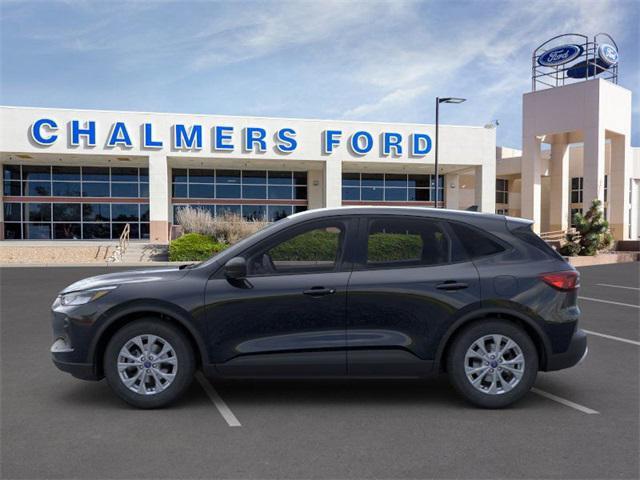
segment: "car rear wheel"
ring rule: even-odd
[[[538,355],[534,344],[525,331],[515,324],[506,321],[489,319],[476,322],[465,329],[456,337],[451,347],[447,360],[447,368],[450,379],[455,388],[471,403],[484,408],[502,408],[518,400],[530,390],[536,378],[538,369]]]
[[[194,352],[188,339],[177,327],[163,321],[151,318],[136,321],[125,326],[116,332],[107,345],[104,356],[104,366],[105,376],[110,386],[118,396],[130,404],[139,408],[157,408],[165,406],[177,399],[188,387],[192,381],[195,368]]]

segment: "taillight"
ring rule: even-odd
[[[564,271],[560,272],[557,272],[542,274],[540,278],[546,283],[552,287],[562,291],[569,291],[574,290],[579,287],[579,274],[575,271]]]

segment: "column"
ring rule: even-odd
[[[564,230],[568,229],[569,211],[569,152],[567,134],[559,134],[554,136],[554,141],[551,147],[550,172],[550,208],[549,217],[550,221],[549,230],[554,231]]]
[[[483,165],[475,166],[475,203],[478,207],[478,211],[489,213],[495,213],[495,195],[496,180],[495,159],[492,160]]]
[[[541,142],[537,136],[533,135],[523,137],[523,153],[521,165],[522,190],[521,197],[521,208],[522,216],[534,221],[533,227],[535,232],[540,233],[541,210],[541,181],[542,165],[540,152]]]
[[[447,209],[459,209],[459,174],[455,173],[450,173],[445,175],[445,204]]]
[[[308,170],[307,175],[307,195],[308,209],[315,209],[323,207],[324,199],[324,170]]]
[[[583,174],[583,212],[586,212],[590,207],[593,200],[598,198],[602,203],[604,199],[605,150],[605,131],[598,126],[585,130],[584,135]]]
[[[632,155],[628,135],[616,135],[612,137],[611,146],[611,150],[610,169],[608,181],[609,220],[611,232],[615,240],[622,240],[630,238],[629,233],[629,213],[631,206],[629,202],[630,196],[630,187],[629,178],[631,177]]]
[[[161,153],[149,155],[149,190],[150,212],[150,243],[156,243],[165,244],[169,242],[169,233],[170,183],[168,163],[166,155]]]
[[[330,208],[341,207],[342,205],[342,163],[339,159],[330,158],[325,161],[324,168],[324,207]]]
[[[0,241],[4,241],[4,213],[3,194],[3,181],[0,181]],[[2,164],[0,164],[0,175],[2,175]]]

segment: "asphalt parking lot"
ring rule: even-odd
[[[535,391],[510,409],[498,411],[479,410],[464,403],[443,378],[426,381],[333,381],[285,382],[231,381],[214,384],[194,382],[187,396],[169,410],[141,411],[128,407],[112,394],[105,382],[82,382],[58,371],[50,361],[49,307],[58,290],[80,278],[106,272],[96,268],[0,268],[1,395],[1,478],[472,478],[639,478],[640,439],[640,263],[581,268],[581,327],[589,331],[589,355],[581,365],[565,371],[539,374]]]

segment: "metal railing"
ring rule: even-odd
[[[566,238],[567,234],[574,234],[578,232],[573,228],[569,228],[571,229],[543,232],[540,234],[540,238],[548,242],[561,242],[567,239]]]
[[[130,239],[130,230],[131,228],[129,223],[127,223],[124,228],[119,238],[118,246],[116,247],[114,251],[111,255],[107,260],[108,263],[121,262],[124,255],[129,245]]]

